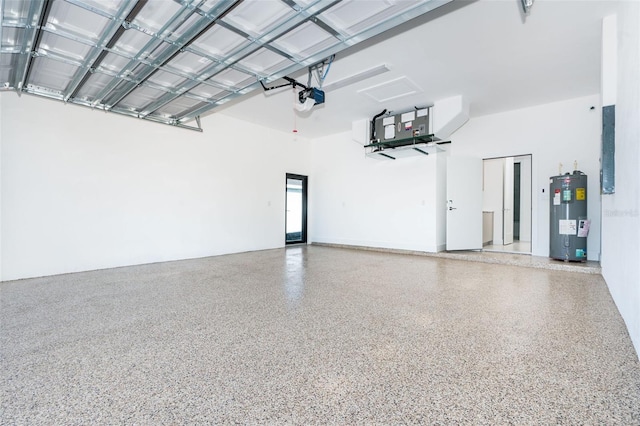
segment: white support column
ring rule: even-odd
[[[611,15],[604,18],[602,24],[602,51],[601,74],[601,86],[602,106],[616,105],[618,60],[617,55],[617,15]]]

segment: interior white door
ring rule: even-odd
[[[478,250],[482,248],[482,160],[474,157],[452,157],[447,157],[447,212],[446,235],[446,250]]]
[[[514,157],[506,157],[504,163],[503,203],[503,245],[513,244],[514,224],[514,212],[513,208],[514,204]]]

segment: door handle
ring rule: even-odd
[[[450,212],[452,210],[454,210],[458,208],[450,207],[449,208]]]

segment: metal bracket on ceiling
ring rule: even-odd
[[[262,80],[259,80],[260,83],[264,90],[265,91],[267,91],[284,87],[291,86],[295,89],[297,86],[301,87],[305,89],[308,89],[308,87],[292,78],[286,76],[281,78],[287,81],[287,83],[275,86],[267,87]]]
[[[265,86],[263,81],[259,79],[261,85],[265,92],[271,90],[289,86],[293,87],[294,89],[298,86],[303,87],[301,88],[307,89],[307,86],[290,77],[282,77],[285,81],[286,79],[288,83],[278,85],[269,87]]]
[[[335,58],[335,54],[327,58],[323,59],[323,60],[308,67],[308,78],[307,85],[305,85],[292,78],[286,76],[282,77],[287,83],[275,86],[267,87],[261,79],[259,81],[264,90],[267,91],[284,87],[291,86],[295,89],[298,86],[308,91],[312,86],[312,77],[314,74],[318,83],[317,87],[322,89],[322,84],[329,70],[331,64]]]
[[[326,58],[319,62],[308,67],[308,77],[307,86],[310,87],[312,86],[312,76],[315,76],[319,88],[322,88],[322,85],[332,63],[335,58],[335,53],[328,58]],[[326,65],[326,70],[324,69]]]
[[[195,127],[186,125],[181,123],[176,123],[178,124],[173,124],[173,126],[179,128],[183,129],[190,130],[202,133],[203,131],[203,129],[199,127]]]

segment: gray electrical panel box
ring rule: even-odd
[[[602,127],[603,125],[602,135],[601,170],[601,189],[603,194],[611,194],[615,193],[615,105],[612,105],[603,107]]]
[[[412,140],[417,137],[424,137],[428,136],[430,131],[429,124],[429,108],[416,109],[403,113],[376,118],[374,123],[375,135],[375,139],[370,143],[379,143],[388,142],[390,146],[397,146],[403,142],[412,143]]]
[[[550,177],[550,257],[558,260],[575,261],[587,261],[587,239],[590,223],[587,217],[587,175],[577,170],[570,174]]]

